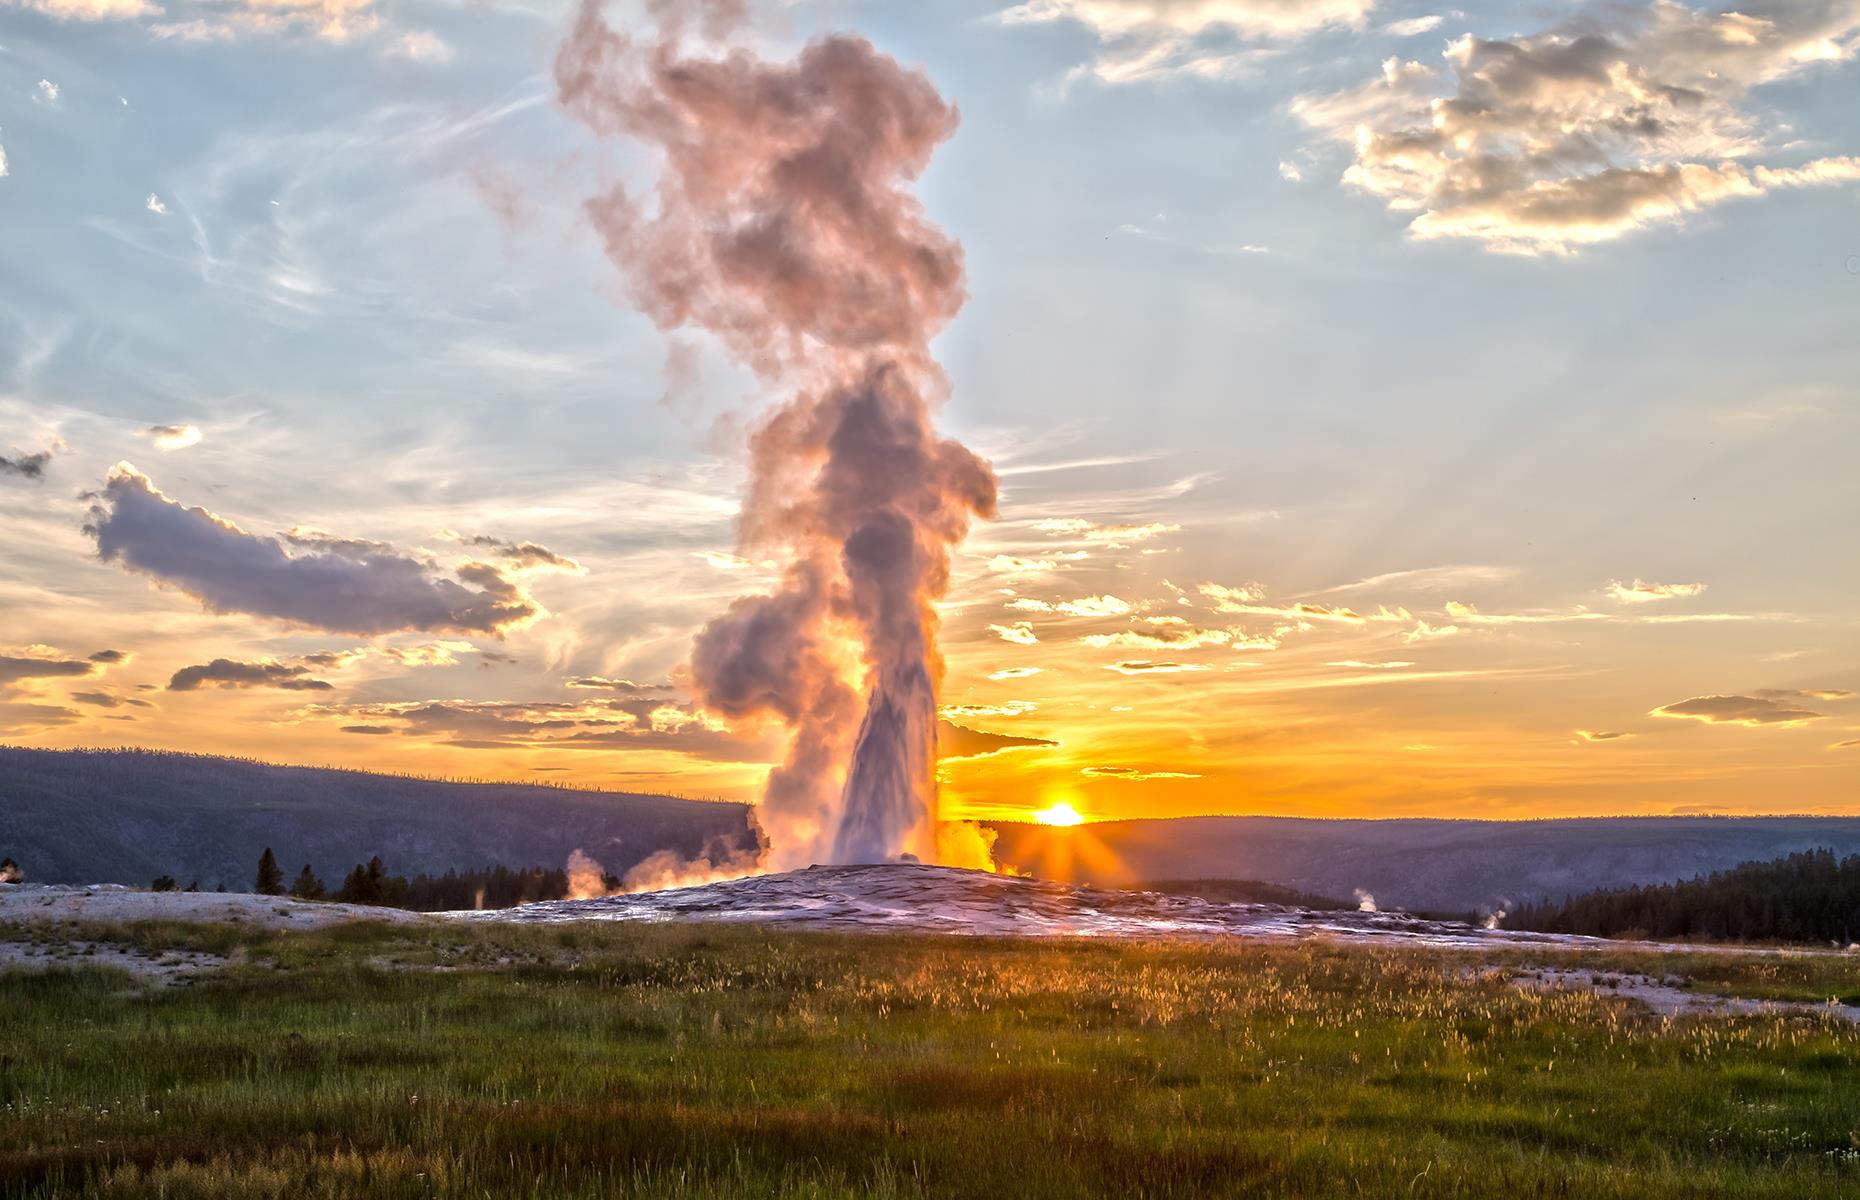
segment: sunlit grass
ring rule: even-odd
[[[233,965],[183,988],[143,988],[118,972],[81,965],[0,980],[0,1194],[27,1196],[1083,1196],[1850,1196],[1860,1190],[1860,1032],[1827,1018],[1706,1018],[1667,1023],[1609,995],[1526,993],[1506,984],[1503,971],[1462,955],[1315,945],[1131,946],[772,933],[753,929],[619,926],[534,928],[442,926],[283,933],[145,927],[128,936],[152,952],[178,947],[222,955]],[[1746,985],[1860,992],[1860,967],[1835,957],[1808,968],[1638,957],[1610,954],[1610,969],[1744,974]]]

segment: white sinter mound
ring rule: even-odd
[[[1504,943],[1582,941],[1549,935],[1486,930],[1461,923],[1425,920],[1399,913],[1330,912],[1260,904],[1215,903],[1190,897],[1090,888],[954,868],[898,863],[880,865],[819,867],[691,887],[586,900],[535,903],[508,910],[453,914],[463,919],[516,922],[625,921],[717,921],[780,924],[816,929],[883,930],[999,936],[1043,936],[1203,938],[1238,935],[1289,938],[1320,936],[1350,939],[1400,939],[1438,945],[1490,946]]]

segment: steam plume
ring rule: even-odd
[[[958,119],[928,79],[853,36],[832,36],[809,43],[791,63],[767,62],[740,48],[704,55],[689,49],[692,32],[715,44],[740,24],[739,3],[650,1],[659,29],[644,41],[609,27],[596,0],[585,0],[554,68],[562,105],[602,136],[627,136],[660,152],[664,166],[649,197],[617,187],[588,202],[589,215],[642,310],[663,330],[703,329],[784,398],[756,431],[739,537],[756,555],[787,564],[774,593],[742,597],[700,634],[691,657],[694,686],[706,707],[732,720],[776,719],[791,730],[786,759],[771,772],[760,811],[777,868],[817,861],[872,862],[908,854],[940,861],[936,796],[935,695],[942,675],[933,603],[947,591],[950,554],[975,516],[992,516],[996,485],[991,468],[967,449],[935,434],[931,412],[948,388],[928,343],[964,302],[961,248],[927,221],[909,188]]]

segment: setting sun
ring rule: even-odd
[[[1069,803],[1059,802],[1034,813],[1034,820],[1041,824],[1051,826],[1076,826],[1084,823],[1084,817]]]

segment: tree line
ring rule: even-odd
[[[274,850],[266,846],[257,865],[253,890],[256,894],[404,909],[425,912],[508,908],[533,902],[566,899],[570,891],[566,869],[538,867],[514,869],[499,865],[473,870],[450,869],[442,875],[417,874],[411,878],[390,875],[378,854],[365,864],[357,863],[333,892],[307,863],[288,886]],[[163,875],[151,883],[152,891],[183,891],[173,876]],[[618,890],[621,880],[608,874],[603,880],[607,891]],[[184,890],[198,891],[197,883]]]
[[[1507,928],[1608,937],[1678,938],[1719,941],[1832,942],[1848,946],[1860,938],[1860,854],[1839,859],[1831,849],[1817,849],[1767,861],[1751,861],[1730,869],[1674,883],[1608,890],[1520,907],[1505,919]]]

